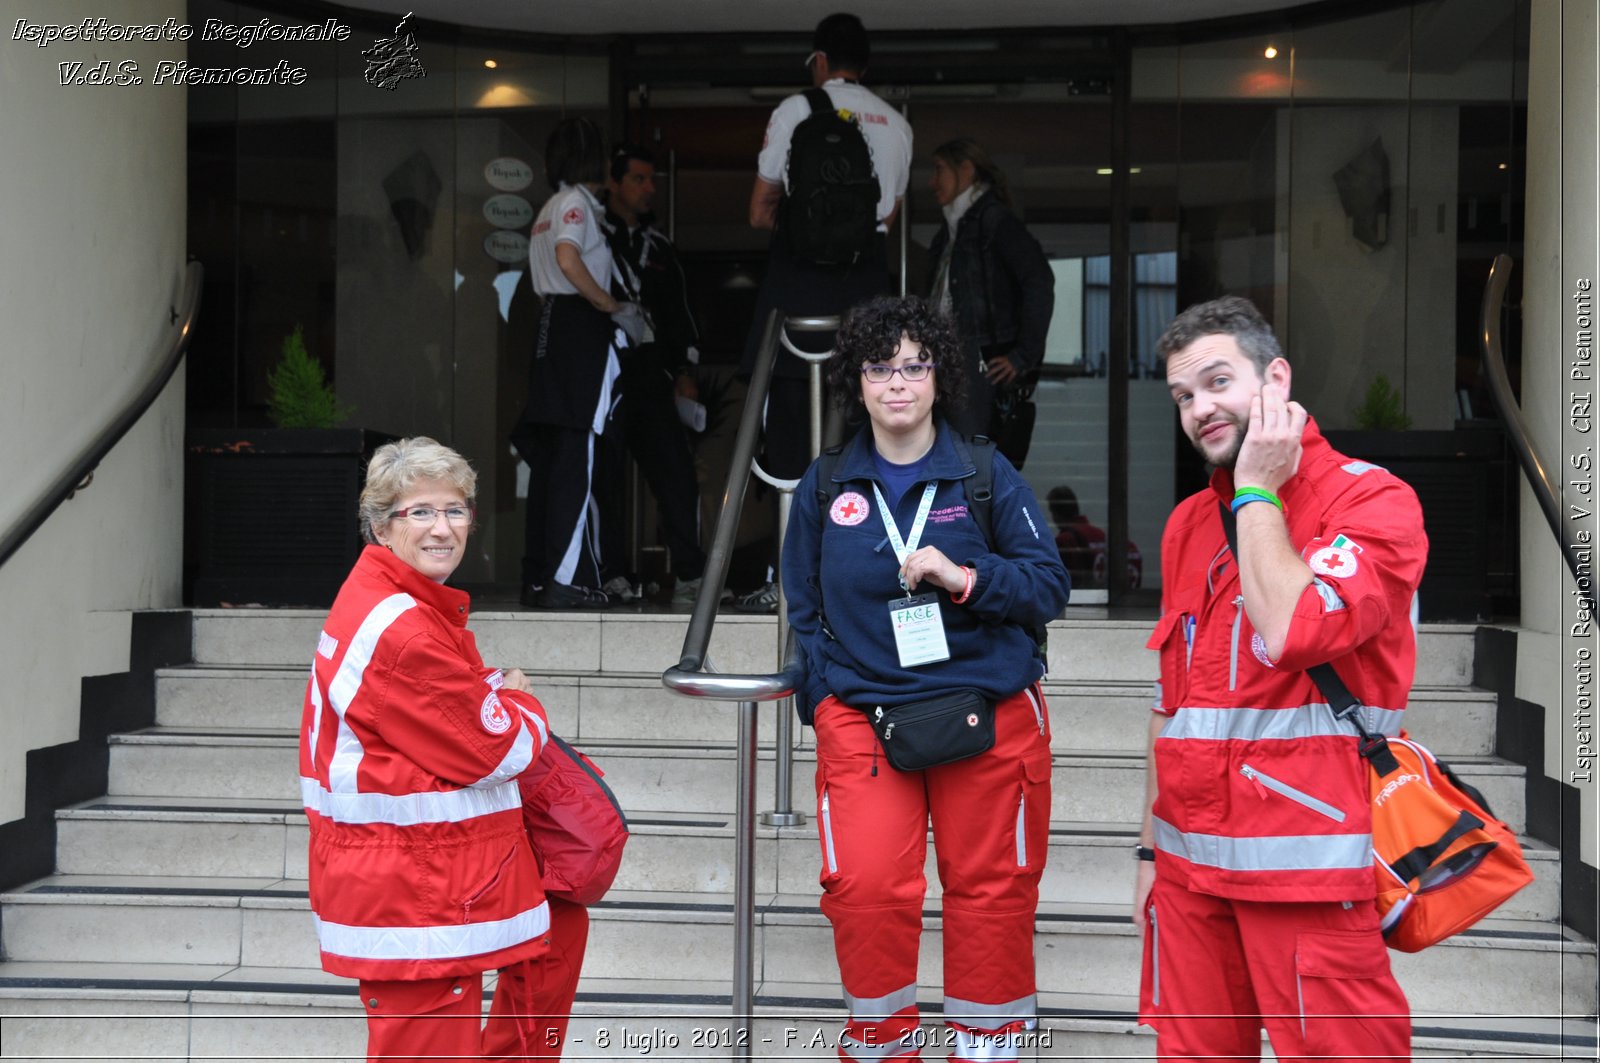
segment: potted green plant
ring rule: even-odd
[[[1500,495],[1506,460],[1503,435],[1491,425],[1425,430],[1413,428],[1400,391],[1381,373],[1369,385],[1362,403],[1350,412],[1357,428],[1325,432],[1333,447],[1355,459],[1384,467],[1408,483],[1418,494],[1429,539],[1429,558],[1418,594],[1422,620],[1464,621],[1485,619],[1494,613],[1494,590],[1483,576],[1509,566],[1508,551],[1514,549],[1501,532],[1505,501]]]
[[[392,436],[346,425],[355,408],[339,401],[322,365],[309,351],[299,325],[283,339],[279,363],[268,373],[270,428],[190,430],[188,437],[186,496],[186,599],[197,606],[254,604],[328,606],[361,549],[356,505],[371,452]]]

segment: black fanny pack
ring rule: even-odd
[[[974,689],[961,689],[929,699],[890,707],[877,707],[868,714],[890,764],[897,770],[914,771],[950,763],[975,756],[992,749],[995,739],[995,704]]]

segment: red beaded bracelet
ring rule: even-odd
[[[960,595],[951,599],[953,604],[965,604],[970,597],[975,585],[975,569],[962,566],[965,579],[964,589]]]

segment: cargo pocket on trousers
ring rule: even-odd
[[[1302,1052],[1311,1056],[1388,1056],[1409,1051],[1409,1015],[1407,1003],[1391,973],[1388,951],[1377,931],[1323,931],[1302,931],[1296,938],[1295,962],[1299,1028],[1303,1039]]]
[[[1047,749],[1026,756],[1021,760],[1018,789],[1015,800],[1014,849],[1015,860],[1013,870],[1014,875],[1041,875],[1047,853],[1051,796],[1051,755]]]

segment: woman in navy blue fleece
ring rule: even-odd
[[[827,369],[834,394],[864,411],[867,423],[840,453],[827,486],[814,463],[797,489],[782,558],[784,589],[806,667],[799,711],[816,729],[824,912],[832,923],[849,1020],[839,1044],[840,1058],[866,1061],[915,1054],[920,1041],[916,972],[925,891],[925,843],[931,819],[943,892],[944,1014],[950,1059],[1014,1062],[1036,1022],[1033,927],[1048,838],[1051,763],[1049,723],[1038,682],[1045,668],[1028,628],[1053,620],[1068,600],[1069,580],[1032,490],[1001,455],[993,458],[992,544],[974,519],[962,480],[976,474],[968,450],[942,417],[964,394],[962,349],[950,320],[917,298],[882,298],[861,305],[846,318]],[[994,746],[982,755],[906,773],[890,766],[867,716],[877,708],[922,700],[960,688],[976,689],[996,703]],[[909,594],[931,596],[937,617],[910,632],[891,622],[890,603]]]

